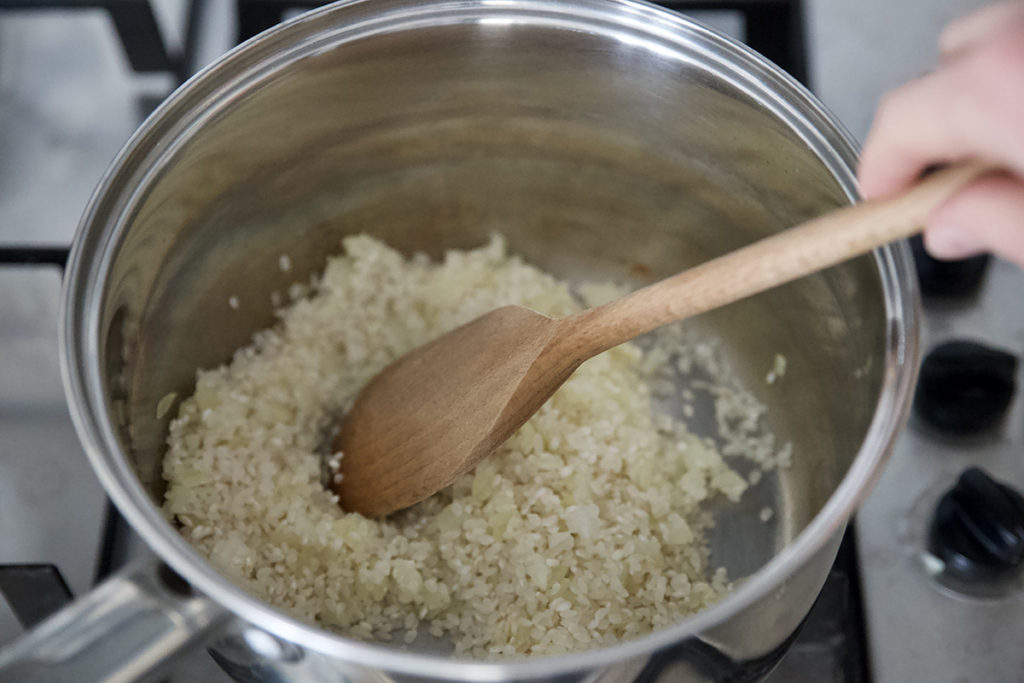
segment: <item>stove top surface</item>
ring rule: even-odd
[[[859,513],[830,578],[794,646],[768,680],[838,682],[932,680],[1017,680],[1024,669],[1024,598],[1016,586],[988,598],[968,597],[945,588],[929,573],[936,568],[923,551],[934,505],[967,465],[980,465],[1000,480],[1024,490],[1024,473],[1018,460],[1024,439],[1024,403],[1015,397],[1008,418],[991,431],[970,439],[944,436],[914,420],[903,433],[882,479]],[[151,105],[174,87],[174,76],[134,74],[103,12],[0,13],[0,145],[0,261],[7,246],[20,243],[66,245],[88,196],[108,163]],[[64,400],[57,357],[60,274],[58,267],[0,264],[0,419],[0,565],[34,563],[56,566],[73,594],[84,594],[104,571],[145,547],[128,533],[111,546],[110,508],[76,438]],[[981,339],[1019,354],[1024,348],[1024,311],[1017,300],[1024,287],[1024,274],[1005,263],[993,262],[978,294],[956,301],[926,300],[923,351],[958,336]],[[171,680],[225,681],[228,677],[199,649],[180,663]],[[0,645],[15,638],[23,629],[10,608],[0,599]],[[180,4],[159,0],[154,4],[172,29],[186,25]],[[219,53],[231,40],[213,36],[199,41],[211,56]],[[208,3],[212,21],[223,21],[224,3]],[[726,29],[737,31],[743,24],[727,16],[718,18]]]

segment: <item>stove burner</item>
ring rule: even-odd
[[[862,683],[867,680],[867,641],[861,609],[860,578],[851,524],[829,578],[792,647],[766,681],[818,680],[839,683]],[[207,0],[186,0],[177,6],[187,13],[183,48],[177,52],[162,40],[149,0],[0,0],[0,9],[97,8],[107,11],[134,72],[167,71],[183,80],[192,74],[196,41],[208,30],[198,19]],[[801,81],[807,81],[806,45],[801,0],[685,0],[660,3],[673,10],[722,12],[741,16],[745,31],[746,42]],[[4,593],[13,607],[21,595],[27,602],[17,606],[18,616],[26,627],[48,614],[70,595],[58,588],[64,584],[54,566],[0,565],[0,593]],[[95,570],[96,581],[123,566],[126,560],[139,554],[142,543],[107,500],[105,515],[98,522],[100,546],[95,556],[89,554],[90,577]],[[234,0],[241,40],[279,22],[287,11],[326,4],[320,0]],[[63,268],[68,256],[68,248],[0,243],[0,270],[15,278],[28,277],[26,265]],[[674,681],[670,659],[664,656],[646,672],[650,681]],[[84,592],[85,586],[75,575],[74,566],[69,562],[60,565],[76,592]],[[752,662],[751,675],[764,675],[776,659]],[[195,649],[195,659],[214,666],[202,649]],[[190,680],[223,680],[218,671],[216,677],[185,676]],[[717,663],[704,657],[705,667]],[[171,680],[186,680],[174,674]]]

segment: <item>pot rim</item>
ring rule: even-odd
[[[439,0],[405,4],[400,0],[348,0],[299,16],[238,46],[177,89],[137,130],[101,179],[79,224],[66,270],[62,300],[61,370],[72,419],[95,472],[120,512],[155,552],[194,587],[242,619],[296,644],[353,663],[403,673],[466,680],[528,679],[592,669],[650,653],[721,624],[767,596],[838,533],[874,483],[908,412],[918,364],[919,299],[909,250],[903,243],[875,250],[874,257],[881,278],[887,323],[884,379],[870,427],[849,470],[821,510],[790,544],[719,602],[671,626],[612,646],[569,654],[489,662],[409,652],[336,635],[286,615],[242,590],[216,571],[162,516],[129,466],[105,410],[104,382],[99,364],[101,297],[118,241],[129,225],[126,217],[165,161],[190,133],[244,91],[300,57],[358,38],[440,24],[488,21],[596,31],[680,60],[693,53],[788,124],[824,163],[852,202],[858,197],[854,169],[857,156],[855,143],[833,116],[797,81],[741,43],[669,10],[637,0],[582,0],[568,4],[552,0]]]

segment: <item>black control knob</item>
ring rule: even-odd
[[[928,424],[942,431],[952,433],[974,433],[993,427],[1002,419],[1010,405],[1016,388],[1017,357],[1011,353],[975,342],[962,340],[944,343],[930,351],[922,364],[914,401],[915,412]]]
[[[936,259],[929,255],[925,249],[922,237],[918,235],[910,239],[910,245],[912,250],[921,291],[927,296],[942,297],[961,297],[966,296],[978,290],[990,261],[990,256],[985,254],[958,260],[945,261]]]
[[[1016,577],[1024,565],[1024,497],[1008,485],[996,481],[979,468],[971,467],[963,472],[954,486],[944,494],[937,504],[928,534],[928,551],[944,563],[943,572],[946,578],[968,585],[982,583],[1000,583]]]

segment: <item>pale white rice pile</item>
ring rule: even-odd
[[[727,465],[711,441],[693,436],[681,421],[655,411],[657,384],[670,358],[682,369],[700,360],[720,362],[712,346],[695,345],[681,356],[660,343],[648,351],[629,343],[587,362],[507,444],[448,490],[382,523],[342,512],[321,483],[330,430],[363,384],[398,355],[496,307],[514,302],[551,315],[566,315],[580,308],[568,285],[507,254],[500,238],[479,250],[448,253],[441,264],[419,257],[409,260],[372,238],[359,236],[345,239],[344,250],[309,287],[296,287],[275,328],[260,333],[224,367],[198,372],[196,394],[184,401],[171,426],[163,472],[168,484],[164,511],[220,571],[260,598],[302,619],[360,638],[412,640],[427,633],[452,640],[456,653],[484,657],[550,654],[595,647],[649,632],[713,603],[729,589],[724,570],[710,568],[704,533],[712,521],[704,503],[718,494],[736,501],[748,483]],[[774,442],[757,427],[761,408],[734,386],[709,383],[707,390],[726,396],[717,403],[724,446],[770,466],[775,462]],[[663,338],[674,344],[686,343],[677,331]],[[582,291],[607,297],[607,287]]]

